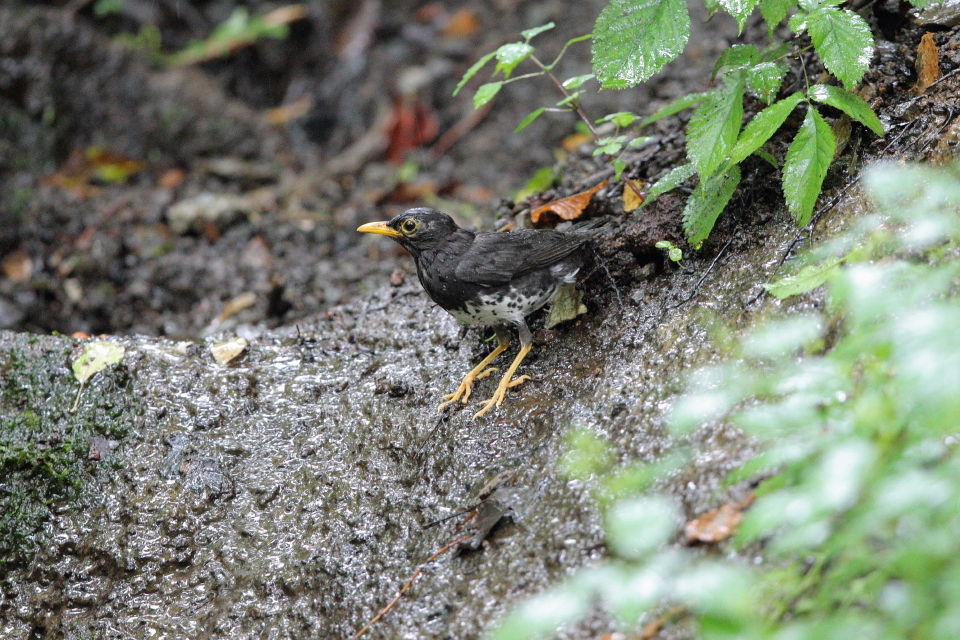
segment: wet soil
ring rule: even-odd
[[[83,340],[23,333],[112,333],[128,349],[120,366],[91,380],[67,435],[85,450],[78,493],[52,503],[42,532],[3,567],[0,638],[348,637],[385,604],[422,560],[461,534],[462,517],[425,529],[426,524],[474,505],[482,485],[507,471],[500,498],[512,514],[480,549],[433,563],[392,613],[371,631],[371,638],[476,638],[512,603],[604,555],[601,523],[587,485],[562,477],[556,463],[570,428],[584,427],[611,441],[620,460],[652,460],[675,445],[663,432],[663,412],[690,369],[721,356],[709,335],[715,321],[739,330],[758,316],[820,305],[816,292],[785,305],[763,297],[761,287],[802,244],[829,235],[864,206],[855,184],[862,163],[887,158],[948,162],[956,150],[955,76],[916,98],[909,91],[919,30],[898,18],[876,18],[884,35],[863,89],[890,133],[881,141],[854,127],[830,176],[813,225],[799,233],[783,211],[775,174],[760,163],[746,165],[744,186],[700,253],[684,246],[680,229],[681,191],[631,215],[621,215],[617,185],[603,189],[587,214],[610,218],[583,277],[589,314],[548,331],[535,316],[537,346],[523,368],[534,379],[511,393],[503,408],[473,423],[470,408],[440,416],[435,406],[488,347],[433,305],[418,287],[409,259],[390,242],[358,237],[354,228],[422,201],[449,209],[464,223],[492,229],[495,218],[524,226],[530,205],[594,185],[607,170],[587,146],[575,147],[557,164],[558,178],[549,193],[500,202],[554,157],[574,121],[542,119],[520,134],[509,133],[525,114],[548,99],[549,84],[515,83],[475,127],[441,153],[429,143],[412,152],[417,175],[399,186],[382,129],[405,73],[430,79],[414,93],[445,132],[470,116],[468,97],[448,98],[458,76],[477,56],[532,26],[556,19],[559,29],[541,36],[548,52],[587,29],[602,3],[517,3],[504,0],[493,5],[465,4],[483,28],[451,39],[434,13],[415,3],[332,3],[293,26],[287,39],[261,41],[227,59],[167,71],[110,38],[156,23],[164,46],[175,50],[231,14],[232,2],[202,3],[179,14],[166,3],[129,3],[129,13],[98,19],[91,4],[0,7],[0,112],[5,133],[0,151],[0,255],[11,268],[0,281],[0,326],[17,331],[0,333],[5,417],[38,414],[30,428],[55,441],[77,393],[68,366]],[[632,92],[600,94],[585,105],[599,114],[621,108],[647,113],[676,96],[707,87],[716,51],[736,37],[733,25],[717,20],[695,23],[690,48],[660,79]],[[737,431],[708,425],[692,437],[699,454],[683,475],[660,483],[690,518],[743,490],[722,488],[718,478],[751,451]],[[121,184],[92,180],[79,191],[50,183],[72,155],[96,145],[149,165]],[[629,176],[650,180],[683,159],[682,118],[657,124],[655,143],[630,158]],[[249,338],[247,353],[226,367],[213,361],[206,336]],[[279,125],[268,123],[264,110],[307,97],[308,114]],[[599,611],[561,637],[596,638],[616,625]],[[936,33],[944,73],[960,64],[956,30]],[[652,245],[665,238],[689,250],[682,268],[671,264]],[[572,51],[563,75],[587,72],[586,51]],[[12,393],[26,384],[44,391],[33,398]],[[477,399],[493,391],[492,380],[477,385]],[[218,210],[221,215],[203,220],[188,215]],[[688,637],[681,624],[663,637]],[[759,37],[764,29],[752,23],[745,37]],[[275,8],[250,2],[251,12]]]

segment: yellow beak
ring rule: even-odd
[[[383,222],[374,222],[361,225],[357,230],[358,232],[378,234],[394,238],[402,237],[401,233],[388,226],[387,222],[381,221]]]

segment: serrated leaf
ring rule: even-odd
[[[728,172],[712,176],[705,180],[701,180],[688,200],[683,213],[683,227],[689,243],[698,249],[712,230],[719,215],[728,203],[741,179],[741,173],[738,165],[733,165]]]
[[[821,0],[798,0],[798,5],[803,11],[810,12],[815,10],[822,4]]]
[[[734,163],[739,163],[756,151],[776,132],[790,114],[804,97],[799,91],[762,110],[747,124],[730,153],[730,160]]]
[[[594,72],[597,76],[603,89],[619,89],[632,86],[649,78],[682,52],[689,36],[690,20],[685,0],[612,0],[601,12],[596,21],[592,48]]]
[[[516,66],[533,52],[533,47],[526,43],[509,43],[498,48],[495,53],[497,60],[497,64],[494,71],[494,75],[498,72],[502,72],[505,78],[509,78]]]
[[[551,29],[555,27],[555,22],[550,22],[546,24],[538,27],[536,27],[521,31],[521,35],[524,39],[527,42],[537,35]]]
[[[810,107],[802,125],[789,147],[783,169],[783,189],[788,208],[794,215],[799,226],[804,226],[809,220],[837,145],[830,128],[816,110]]]
[[[577,76],[568,79],[563,82],[562,85],[565,89],[578,89],[586,82],[595,78],[595,74],[587,74],[583,75]]]
[[[495,97],[502,87],[503,82],[496,82],[488,83],[480,86],[473,97],[473,102],[474,108],[478,108],[486,104]]]
[[[789,29],[793,32],[799,34],[807,29],[807,19],[809,14],[801,11],[790,17],[788,24]]]
[[[885,135],[882,124],[867,102],[854,93],[840,88],[828,85],[815,85],[808,90],[807,96],[811,99],[839,109],[868,128],[879,136]]]
[[[782,278],[775,282],[761,285],[769,293],[780,300],[807,292],[823,284],[838,271],[841,258],[831,258],[819,264],[808,265],[796,273]]]
[[[752,12],[759,0],[719,0],[719,4],[731,15],[735,18],[738,24],[738,34],[742,33],[746,20]]]
[[[796,0],[760,0],[759,9],[762,16],[767,25],[768,33],[772,40],[772,35],[775,28],[785,19],[789,9],[796,5]]]
[[[777,159],[773,155],[761,148],[757,148],[753,153],[753,154],[769,163],[774,169],[779,169],[780,167]]]
[[[458,83],[452,95],[456,96],[469,80],[488,62],[496,56],[496,50],[482,57],[469,68]]]
[[[712,77],[716,77],[717,73],[724,67],[739,68],[753,65],[759,61],[760,53],[758,49],[753,45],[735,44],[725,50],[718,58],[712,72]]]
[[[868,67],[873,54],[874,42],[869,27],[863,18],[854,12],[827,6],[816,9],[807,16],[806,25],[815,49],[826,68],[848,88],[860,81]]]
[[[709,92],[688,94],[677,99],[653,113],[641,122],[637,127],[642,127],[679,112],[689,107],[700,103],[707,99]]]
[[[725,160],[737,139],[743,114],[744,72],[738,72],[729,75],[725,84],[721,87],[710,92],[707,98],[695,111],[689,123],[687,133],[687,154],[702,178],[708,177],[714,173]]]
[[[525,128],[540,116],[546,109],[542,107],[535,110],[526,116],[517,126],[514,131],[514,133],[518,133]]]
[[[85,344],[80,355],[72,362],[72,370],[76,379],[82,384],[87,382],[92,376],[109,366],[120,362],[125,352],[125,348],[119,344],[101,341],[96,341]]]
[[[641,207],[650,203],[660,195],[675,188],[681,183],[693,176],[696,172],[691,162],[674,168],[668,172],[653,185],[647,193],[647,197],[641,205]]]
[[[764,62],[755,65],[747,71],[747,87],[765,103],[769,105],[775,97],[782,83],[787,70],[786,64],[780,62]]]

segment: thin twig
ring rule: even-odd
[[[732,242],[733,238],[732,236],[724,245],[711,263],[701,276],[687,297],[674,305],[666,307],[666,310],[672,310],[690,301],[696,295],[699,288],[707,276],[711,271],[725,252]]]
[[[425,560],[404,584],[392,600],[382,609],[353,636],[351,640],[357,640],[370,629],[370,627],[384,617],[399,600],[417,578],[422,574],[423,570],[428,564],[447,551],[459,544],[471,538],[474,534],[472,533],[461,537],[445,545]]]

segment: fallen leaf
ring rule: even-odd
[[[579,218],[590,201],[593,194],[606,185],[607,181],[605,180],[588,190],[539,206],[531,211],[530,216],[532,224],[538,224],[547,213],[551,213],[563,220],[573,220]]]
[[[917,76],[917,83],[911,88],[911,92],[918,95],[923,94],[929,86],[935,82],[940,76],[938,54],[938,50],[933,40],[932,33],[926,32],[922,37],[917,49],[917,55],[915,65]]]
[[[302,117],[308,113],[313,105],[312,101],[309,96],[301,96],[301,97],[287,104],[270,109],[265,112],[265,118],[268,123],[274,125],[282,125]]]
[[[684,528],[684,534],[688,542],[716,543],[726,539],[732,536],[743,517],[742,511],[754,501],[752,493],[739,502],[729,502],[714,510],[705,513],[687,522]]]
[[[255,235],[247,244],[240,258],[241,264],[253,268],[267,268],[272,264],[273,256],[268,245],[261,235]]]
[[[70,337],[76,339],[86,339],[90,338],[89,334],[87,334],[84,332],[78,331],[76,331],[72,333]]]
[[[255,304],[256,302],[256,295],[252,292],[245,292],[230,300],[225,304],[223,309],[215,321],[216,324],[221,323],[237,313]]]
[[[184,181],[186,174],[184,170],[180,169],[172,169],[163,173],[158,180],[158,186],[167,189],[174,189],[180,185]]]
[[[563,322],[573,319],[587,311],[586,305],[582,304],[583,292],[574,283],[564,284],[559,287],[553,299],[549,314],[544,325],[544,329],[550,329]]]
[[[14,282],[27,282],[31,278],[33,271],[33,260],[23,248],[19,248],[4,257],[0,263],[0,267],[7,278]]]
[[[641,194],[644,187],[646,187],[646,183],[635,180],[625,180],[623,190],[624,212],[630,212],[636,209],[642,204],[644,199]]]
[[[588,142],[592,139],[592,135],[587,133],[581,133],[574,133],[567,136],[561,141],[561,146],[564,150],[569,152]]]
[[[125,352],[125,348],[121,345],[115,343],[102,341],[95,341],[84,344],[79,356],[75,358],[72,364],[72,370],[76,379],[81,383],[71,411],[75,411],[78,405],[81,393],[86,382],[97,373],[109,366],[120,362]]]
[[[394,164],[399,164],[410,151],[432,140],[437,135],[439,127],[437,117],[433,110],[422,101],[416,98],[400,96],[394,99],[393,109],[387,124],[388,145],[385,154],[388,161]]]
[[[467,37],[474,34],[478,30],[480,25],[473,11],[467,8],[463,8],[455,12],[444,27],[441,34],[445,38],[456,38]]]
[[[248,341],[241,337],[236,337],[229,340],[213,344],[210,348],[211,353],[216,361],[222,365],[227,365],[242,353],[248,346]]]

